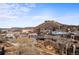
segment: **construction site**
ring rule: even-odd
[[[12,31],[10,33],[10,30],[12,30],[12,29],[7,29],[9,30],[4,31],[0,31],[0,55],[79,55],[79,26],[71,25],[67,25],[61,24],[57,22],[53,21],[45,21],[45,22],[33,28],[29,28],[30,31],[29,32],[23,31],[23,34],[21,30],[23,30],[23,28],[20,29],[16,31],[16,32],[15,34],[13,30],[13,33]],[[3,30],[2,28],[1,30]],[[27,31],[27,28],[26,29]]]

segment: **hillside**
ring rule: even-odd
[[[35,27],[35,31],[38,29],[42,29],[46,30],[44,29],[54,30],[55,32],[55,30],[68,31],[68,29],[72,31],[78,31],[79,30],[79,26],[74,25],[70,25],[62,24],[58,22],[54,21],[45,21],[45,22]]]
[[[53,30],[53,28],[59,29],[62,24],[55,21],[45,21],[45,22],[35,27],[35,29],[41,28],[42,29],[49,29]]]

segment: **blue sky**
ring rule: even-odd
[[[72,3],[67,4],[61,3],[62,4],[58,3],[60,4],[52,3],[35,3],[37,4],[33,3],[0,3],[0,26],[1,28],[10,27],[27,27],[36,26],[42,23],[46,20],[54,20],[61,23],[65,24],[74,25],[79,25],[79,4],[75,3],[74,4]]]

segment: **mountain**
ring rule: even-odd
[[[35,29],[40,29],[38,28],[43,29],[47,29],[54,30],[54,28],[57,29],[59,29],[62,24],[55,21],[45,21],[45,22],[35,27]]]
[[[58,22],[51,20],[53,21],[46,20],[48,21],[46,21],[43,23],[35,27],[35,31],[38,29],[44,29],[45,30],[46,29],[56,31],[54,30],[66,31],[70,30],[73,31],[79,31],[79,26],[74,25],[70,25],[62,24]]]

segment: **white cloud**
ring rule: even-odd
[[[37,19],[52,19],[52,17],[48,16],[35,16],[32,18]]]
[[[64,24],[75,25],[79,25],[78,21],[79,23],[79,14],[75,13],[73,14],[71,14],[63,15],[59,17],[55,18],[55,20],[59,22]]]
[[[31,4],[27,3],[29,4],[25,3],[27,4],[22,3],[24,4],[18,3],[0,3],[0,27],[16,27],[14,26],[18,27],[19,25],[19,27],[24,26],[28,26],[25,24],[31,21],[29,20],[28,19],[30,18],[32,18],[27,16],[27,15],[32,9],[36,7],[36,5],[35,4]],[[24,21],[27,19],[29,21],[27,22],[24,23]]]
[[[6,18],[4,19],[8,18],[12,19],[10,18],[16,18],[20,16],[24,16],[25,15],[32,10],[35,6],[35,4],[31,4],[27,3],[26,4],[22,3],[24,4],[18,3],[0,3],[0,18]]]
[[[17,16],[8,15],[4,14],[0,14],[0,18],[16,18]]]
[[[57,16],[50,16],[46,15],[48,16],[44,15],[38,16],[34,16],[33,15],[32,20],[37,22],[36,24],[38,25],[39,24],[42,22],[44,22],[46,20],[54,20],[63,24],[75,25],[79,25],[78,21],[79,23],[79,14],[75,13],[73,14],[69,14],[56,17]],[[39,21],[40,22],[38,22],[38,21]]]

